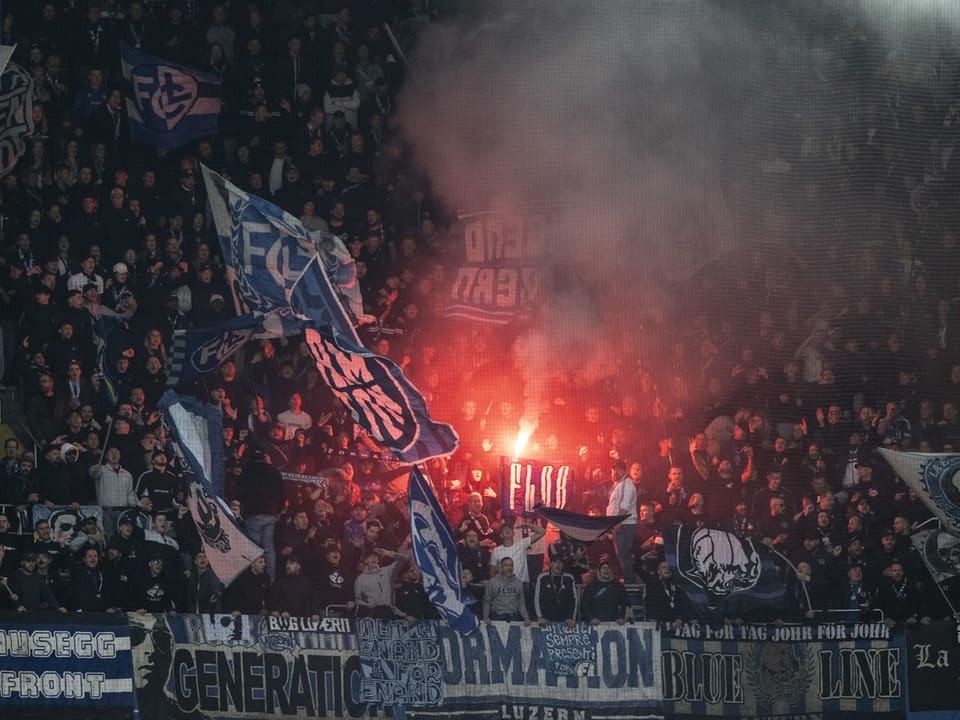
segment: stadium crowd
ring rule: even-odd
[[[24,612],[119,610],[312,614],[331,612],[422,618],[433,614],[410,560],[403,467],[385,457],[323,384],[307,347],[297,338],[251,343],[192,388],[193,394],[223,408],[227,501],[265,553],[225,589],[210,569],[186,503],[180,465],[170,452],[156,404],[165,387],[174,330],[215,325],[237,314],[199,177],[201,162],[300,218],[307,228],[340,235],[355,259],[366,312],[378,320],[363,333],[371,349],[396,361],[424,394],[434,417],[452,422],[462,441],[454,457],[431,463],[431,474],[460,543],[466,599],[482,618],[528,621],[626,620],[638,606],[651,620],[692,620],[694,609],[663,558],[662,534],[676,523],[722,528],[779,550],[785,603],[747,619],[802,621],[826,617],[824,611],[881,612],[892,621],[922,622],[951,612],[909,538],[931,513],[873,451],[878,448],[960,451],[960,331],[954,311],[959,279],[954,218],[945,201],[953,178],[935,139],[949,112],[960,64],[932,47],[907,79],[877,60],[870,90],[851,88],[848,115],[799,120],[759,164],[774,182],[796,188],[796,210],[831,202],[833,226],[809,224],[802,242],[740,250],[730,275],[708,266],[661,323],[645,317],[642,339],[619,339],[617,375],[585,388],[573,378],[555,378],[529,446],[532,456],[576,467],[576,492],[568,508],[595,515],[626,513],[629,519],[591,547],[546,535],[537,524],[505,522],[499,501],[498,459],[512,453],[524,389],[501,375],[512,332],[443,324],[443,290],[451,260],[451,219],[398,130],[395,107],[404,67],[384,28],[387,20],[400,36],[431,20],[417,2],[212,2],[208,0],[99,0],[4,3],[3,38],[34,78],[34,132],[16,169],[0,179],[3,243],[0,294],[4,384],[21,392],[27,433],[6,441],[0,468],[0,608]],[[119,42],[214,73],[224,88],[220,135],[169,152],[131,144],[119,64]],[[103,315],[123,318],[129,341],[108,363],[119,401],[106,400],[93,327]],[[282,472],[323,478],[321,484],[285,480]],[[837,47],[838,54],[863,54],[863,46]]]

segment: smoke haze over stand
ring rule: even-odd
[[[678,311],[698,308],[698,271],[718,260],[715,301],[728,301],[725,288],[768,299],[778,288],[766,275],[775,262],[790,262],[796,246],[826,240],[822,211],[853,201],[864,205],[862,225],[843,229],[853,237],[872,232],[879,223],[870,189],[836,190],[840,182],[826,158],[812,174],[797,159],[826,157],[822,141],[835,117],[850,118],[852,100],[862,93],[856,73],[837,62],[838,52],[857,42],[839,31],[884,22],[872,4],[721,2],[680,3],[652,2],[476,2],[454,17],[421,33],[411,59],[417,77],[399,97],[401,127],[448,203],[462,209],[535,206],[555,208],[545,220],[552,252],[547,261],[561,281],[552,286],[538,327],[516,341],[515,363],[526,379],[525,405],[528,413],[543,403],[544,379],[558,373],[593,380],[612,377],[621,360],[622,339],[644,314],[663,320],[669,331],[662,337],[637,335],[633,348],[646,356],[663,355],[674,334],[689,331]],[[745,244],[754,257],[747,276],[736,251]]]

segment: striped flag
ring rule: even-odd
[[[535,514],[557,527],[561,532],[580,542],[593,542],[628,518],[628,515],[608,516],[592,516],[584,515],[541,505],[535,508]]]
[[[258,557],[262,555],[264,550],[247,538],[237,524],[236,520],[221,496],[225,463],[222,435],[222,412],[218,407],[201,403],[195,399],[178,395],[169,389],[157,404],[170,431],[175,449],[179,451],[190,470],[188,505],[212,568],[224,585],[228,585]]]
[[[444,615],[451,627],[462,634],[469,635],[478,629],[479,621],[473,612],[464,605],[462,598],[461,574],[462,569],[455,539],[438,501],[427,481],[418,468],[414,467],[410,475],[409,490],[409,509],[414,562],[422,574],[423,587],[431,601]]]

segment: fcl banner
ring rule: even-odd
[[[196,138],[216,134],[218,129],[218,118],[221,108],[221,91],[219,78],[211,74],[187,68],[121,44],[121,63],[123,75],[129,86],[126,104],[130,123],[132,140],[141,144],[167,148],[177,148]]]
[[[539,506],[564,510],[573,497],[574,470],[570,465],[545,463],[537,461],[500,456],[500,465],[502,508],[504,515],[508,517],[515,516],[532,517]]]
[[[460,224],[462,243],[458,266],[452,269],[452,282],[448,290],[445,317],[491,324],[506,325],[526,319],[536,308],[540,301],[544,279],[543,259],[545,247],[543,224],[537,216],[520,214],[514,217],[493,213],[482,213],[462,220]]]
[[[955,535],[960,535],[960,453],[934,453],[900,452],[880,448],[880,453],[907,485],[915,491],[920,499],[941,521],[946,529]]]
[[[683,719],[687,718],[724,717],[758,720],[797,718],[837,720],[905,717],[907,693],[907,650],[902,631],[894,632],[882,622],[847,625],[835,624],[789,626],[689,624],[663,634],[661,660],[664,717]]]

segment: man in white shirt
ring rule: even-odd
[[[637,533],[637,491],[632,479],[628,473],[625,462],[618,460],[613,469],[616,479],[610,493],[605,514],[609,517],[627,515],[626,519],[615,528],[615,541],[617,557],[620,564],[625,582],[631,584],[636,581],[631,554]]]
[[[502,544],[493,549],[489,560],[491,575],[498,573],[500,559],[507,557],[513,560],[515,574],[527,589],[530,582],[527,560],[527,555],[532,544],[541,538],[545,533],[544,529],[536,525],[525,523],[518,523],[516,527],[505,524],[501,529]],[[516,529],[528,529],[531,533],[526,537],[517,540],[516,535]]]
[[[312,419],[310,415],[302,410],[302,396],[298,393],[294,393],[290,398],[288,402],[288,409],[277,416],[277,421],[283,424],[285,429],[285,440],[292,440],[295,436],[297,430],[302,428],[308,432],[312,425]]]

